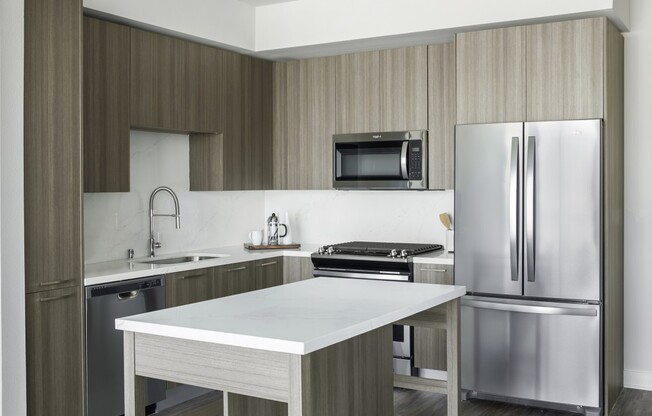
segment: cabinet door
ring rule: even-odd
[[[81,1],[50,0],[46,1],[28,0],[25,4],[24,132],[24,166],[25,266],[25,289],[26,293],[80,285],[83,273],[82,243],[82,90],[82,28]]]
[[[428,128],[427,97],[428,90],[427,83],[427,46],[412,47],[392,49],[380,51],[380,97],[381,131],[425,130]]]
[[[212,269],[208,268],[204,269],[194,270],[169,274],[166,275],[166,307],[173,307],[208,300],[213,298],[213,287],[212,283],[213,279]]]
[[[130,31],[128,27],[84,16],[83,54],[83,130],[84,172],[84,192],[129,192],[130,154],[129,143],[129,65]]]
[[[254,266],[255,268],[255,279],[256,283],[255,286],[256,290],[262,289],[283,284],[283,257],[278,257],[256,261]]]
[[[214,279],[214,292],[213,297],[217,298],[239,294],[255,290],[255,271],[254,262],[244,262],[242,263],[232,264],[215,268]]]
[[[188,126],[186,94],[186,76],[187,42],[170,37],[132,28],[131,32],[130,103],[130,111],[131,125],[135,127],[174,131],[186,131]]]
[[[288,257],[283,257],[283,283],[285,284],[313,278],[314,266],[310,257]]]
[[[509,28],[496,29],[456,34],[457,104],[457,124],[485,123],[519,121],[526,120],[526,27],[513,27]]]
[[[244,152],[245,147],[243,125],[243,69],[246,62],[242,56],[236,53],[224,51],[225,103],[225,120],[223,133],[224,159],[224,190],[239,190],[244,189],[244,178],[243,174],[245,157]]]
[[[588,119],[595,118],[603,118],[604,83],[604,46],[606,18],[594,18],[533,25],[527,27],[527,121]]]
[[[248,190],[259,190],[272,189],[272,96],[272,62],[250,57],[243,57],[246,63],[244,67],[243,104],[243,115],[244,147],[243,152],[244,160],[242,165],[243,189]]]
[[[199,72],[199,106],[198,113],[199,117],[198,126],[194,131],[206,133],[218,133],[222,132],[224,128],[226,107],[225,85],[227,81],[224,72],[225,51],[216,48],[200,45]]]
[[[332,189],[332,136],[335,130],[335,58],[316,58],[277,64],[274,77],[275,110],[274,121],[276,125],[274,132],[274,161],[275,189]]]
[[[455,47],[454,43],[432,45],[428,47],[428,116],[429,189],[453,189],[454,175],[454,131],[456,102],[455,79]]]
[[[335,58],[336,64],[336,119],[335,133],[344,133],[375,132],[380,130],[380,51],[341,55]]]
[[[415,367],[422,368],[446,371],[446,331],[442,329],[415,328],[414,333],[414,353]],[[414,279],[416,283],[445,284],[451,285],[454,283],[453,266],[445,265],[431,265],[417,264],[415,267],[415,274]]]
[[[83,412],[83,391],[84,393],[82,362],[82,326],[81,322],[82,306],[80,287],[75,287],[26,295],[26,342],[27,364],[27,416],[49,415],[54,416],[81,416]]]

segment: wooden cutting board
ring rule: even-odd
[[[260,250],[283,249],[297,249],[301,247],[301,244],[276,245],[254,245],[251,243],[244,243],[244,247],[249,250]]]

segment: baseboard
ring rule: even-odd
[[[648,390],[652,391],[652,372],[648,371],[630,370],[624,370],[624,387],[629,388],[643,390]]]

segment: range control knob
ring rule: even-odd
[[[392,249],[390,252],[389,256],[393,258],[397,257],[398,255],[398,253],[396,249]]]
[[[330,255],[334,254],[334,250],[335,251],[333,247],[331,246],[329,246],[327,250],[328,254]]]
[[[324,255],[325,253],[325,251],[324,247],[319,247],[318,252],[319,255]]]
[[[402,250],[401,251],[400,256],[403,258],[407,258],[408,256],[408,254],[406,250],[404,249]]]

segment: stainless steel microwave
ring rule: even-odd
[[[428,160],[427,131],[406,131],[402,132],[388,132],[345,134],[333,134],[333,187],[337,189],[367,189],[390,190],[424,190],[428,188]]]

